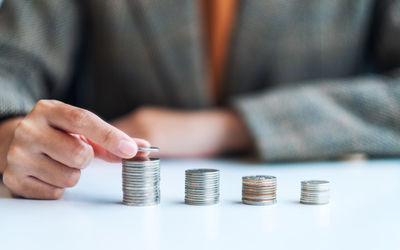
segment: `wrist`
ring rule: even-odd
[[[16,128],[19,123],[23,118],[19,117],[15,118],[11,118],[1,122],[0,125],[0,139],[1,137],[0,144],[0,173],[3,173],[7,163],[7,153],[14,136],[14,132]]]

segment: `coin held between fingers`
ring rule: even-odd
[[[141,152],[158,152],[161,150],[157,147],[152,146],[150,147],[138,147],[138,151]]]

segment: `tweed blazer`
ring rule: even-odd
[[[223,98],[218,106],[237,110],[253,135],[260,159],[271,161],[282,161],[327,159],[350,153],[364,153],[372,156],[391,157],[400,155],[400,0],[240,0],[229,52],[227,68],[225,73]],[[194,0],[2,0],[0,4],[0,114],[3,118],[28,113],[39,99],[54,98],[91,110],[107,120],[115,118],[144,105],[161,106],[179,109],[205,109],[217,106],[208,95],[206,80],[207,71],[202,24],[198,2]]]

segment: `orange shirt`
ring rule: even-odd
[[[230,39],[234,24],[235,16],[236,14],[237,0],[200,0],[203,5],[206,39],[207,39],[208,62],[210,75],[210,85],[209,89],[214,100],[217,103],[220,98],[223,87],[222,85],[224,74]]]

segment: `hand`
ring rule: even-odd
[[[33,109],[25,118],[19,119],[11,140],[6,157],[7,161],[3,174],[3,182],[13,193],[28,198],[51,199],[59,199],[64,192],[65,188],[75,186],[80,178],[81,170],[87,166],[95,155],[107,161],[119,161],[123,158],[131,158],[137,154],[137,144],[144,146],[150,146],[149,142],[139,139],[133,139],[118,129],[105,122],[89,111],[71,106],[58,101],[50,100],[42,100],[37,103]],[[1,127],[8,127],[3,124]]]
[[[185,111],[177,111],[165,109],[145,107],[138,110],[118,120],[112,122],[113,125],[125,132],[129,135],[144,138],[161,149],[158,155],[162,157],[210,157],[229,152],[243,151],[252,147],[252,139],[246,127],[238,115],[231,111],[227,110]]]

